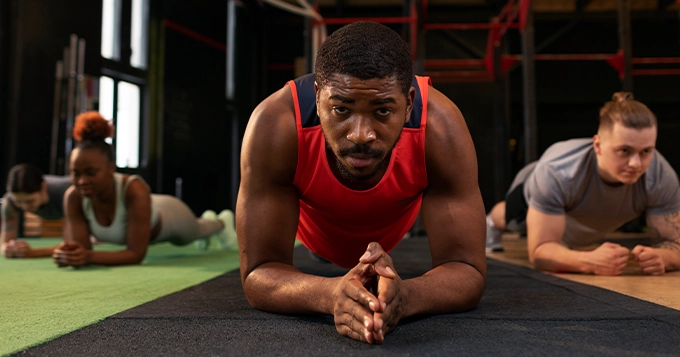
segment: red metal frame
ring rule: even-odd
[[[508,0],[497,17],[493,18],[490,23],[424,24],[423,30],[489,30],[484,59],[467,59],[457,60],[453,59],[425,60],[424,65],[427,72],[434,80],[439,79],[448,81],[475,78],[485,81],[493,80],[495,65],[493,55],[495,47],[500,46],[501,40],[507,29],[519,29],[520,32],[524,31],[527,15],[531,5],[531,0],[520,0],[515,7],[515,0]],[[625,76],[623,51],[620,50],[613,54],[534,54],[534,60],[545,61],[606,61],[619,75],[622,80]],[[680,64],[680,57],[646,57],[644,58],[632,58],[632,64]],[[632,69],[632,75],[636,76],[663,75],[680,75],[680,69]],[[522,60],[522,55],[502,55],[500,68],[503,75],[517,62]],[[423,18],[427,11],[427,1],[423,1]],[[479,68],[484,68],[485,72],[482,76],[479,72]],[[444,72],[445,69],[454,69],[456,72]],[[514,22],[516,18],[519,22]]]
[[[454,81],[491,81],[494,77],[495,65],[493,56],[494,48],[500,46],[502,38],[508,29],[517,29],[522,33],[526,25],[526,21],[531,4],[531,0],[508,0],[498,15],[488,23],[426,23],[428,6],[428,0],[422,0],[421,18],[423,23],[422,30],[489,30],[484,59],[450,59],[424,60],[424,66],[427,74],[435,80]],[[311,20],[312,24],[336,24],[340,25],[360,21],[371,21],[387,24],[410,24],[409,38],[412,58],[416,58],[418,31],[418,16],[415,1],[410,1],[410,15],[405,17],[362,17],[340,18],[326,18],[319,20]],[[606,61],[623,78],[625,74],[623,53],[620,49],[616,54],[534,54],[534,60],[543,61]],[[226,51],[225,46],[181,26],[166,20],[162,20],[165,26],[176,30],[214,47]],[[680,64],[680,58],[647,57],[631,59],[633,64]],[[634,69],[631,75],[680,75],[680,69]],[[506,54],[501,56],[500,70],[503,75],[518,61],[522,61],[522,55],[510,55]],[[289,70],[293,65],[270,65],[270,70]],[[456,71],[444,71],[452,69]],[[314,6],[318,9],[318,4]]]
[[[163,19],[161,23],[165,27],[176,31],[194,39],[216,49],[226,52],[226,45],[217,41],[211,39],[199,33],[185,27],[169,20]]]
[[[462,79],[468,80],[472,78],[482,81],[488,81],[494,79],[495,65],[493,55],[495,47],[500,46],[502,37],[508,29],[516,29],[523,31],[526,20],[526,16],[531,0],[520,0],[515,7],[515,0],[509,0],[501,10],[498,16],[494,17],[489,23],[435,23],[423,25],[423,31],[434,30],[489,30],[487,44],[484,59],[475,60],[425,60],[424,65],[426,69],[434,69],[455,68],[457,72],[449,73],[438,71],[428,71],[427,74],[435,80],[458,81]],[[518,59],[514,57],[503,56],[501,60],[501,72],[505,73]],[[423,16],[425,19],[427,12],[427,1],[423,1]]]
[[[329,18],[315,19],[311,20],[312,25],[319,24],[331,25],[346,24],[361,21],[370,21],[385,24],[410,24],[409,39],[412,59],[416,58],[418,27],[417,26],[418,20],[415,1],[411,0],[409,8],[410,15],[406,17],[360,17],[338,18]]]

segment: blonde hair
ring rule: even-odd
[[[619,123],[628,128],[639,129],[652,127],[656,127],[657,123],[657,119],[653,112],[644,104],[638,101],[634,100],[633,94],[629,92],[617,92],[613,94],[612,99],[604,104],[600,111],[600,130],[605,129],[609,130],[613,127],[614,123]]]

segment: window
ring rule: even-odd
[[[116,133],[113,139],[108,141],[115,146],[116,158],[116,166],[120,168],[139,168],[141,162],[146,162],[140,157],[141,147],[144,141],[140,134],[144,132],[143,125],[146,121],[142,114],[145,103],[143,102],[148,63],[148,42],[149,0],[102,0],[102,38],[101,55],[104,59],[99,85],[99,111],[105,118],[113,120]]]
[[[138,85],[122,81],[118,83],[118,105],[116,125],[116,163],[117,167],[126,168],[139,168],[140,106],[140,90]]]
[[[114,115],[114,81],[111,77],[101,76],[99,83],[99,111],[102,116],[107,119],[113,119]]]
[[[130,60],[131,66],[141,69],[147,69],[147,64],[148,16],[148,0],[132,0],[131,27],[131,46],[132,52]]]
[[[102,13],[102,26],[101,53],[102,57],[116,61],[120,60],[120,36],[121,0],[103,0]]]

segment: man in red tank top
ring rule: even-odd
[[[452,313],[472,309],[479,303],[485,283],[485,213],[477,181],[477,165],[474,147],[462,115],[454,103],[429,85],[429,78],[413,76],[411,57],[407,46],[393,30],[377,23],[359,22],[348,25],[333,33],[319,49],[314,74],[295,79],[263,101],[253,112],[245,134],[241,159],[241,182],[236,213],[241,261],[241,277],[246,296],[253,307],[277,313],[321,313],[334,315],[338,333],[369,343],[380,343],[401,319],[418,314]],[[423,276],[405,280],[400,278],[388,253],[411,227],[418,213],[422,212],[434,267]],[[330,278],[302,273],[292,265],[293,247],[296,237],[314,253],[340,266],[350,269],[344,277]]]

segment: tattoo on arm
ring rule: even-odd
[[[676,212],[671,214],[664,216],[660,224],[664,225],[666,229],[664,231],[668,232],[664,237],[657,227],[650,227],[651,238],[652,240],[652,245],[657,248],[663,248],[680,253],[680,212]]]
[[[4,200],[3,199],[3,203],[4,203],[2,211],[3,217],[7,218],[12,216],[14,212],[14,211],[10,206],[8,201]]]
[[[5,222],[7,223],[3,225],[2,230],[4,232],[8,232],[12,231],[16,229],[16,225],[12,223],[8,222]]]

